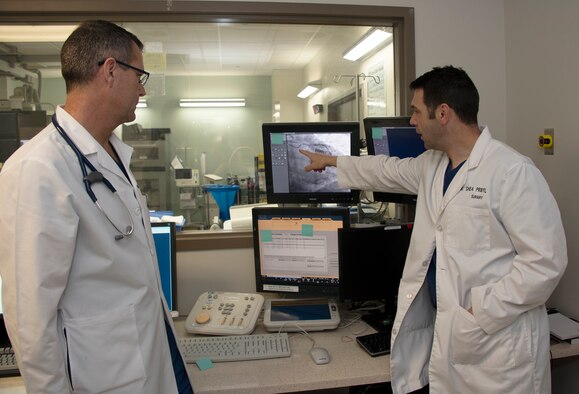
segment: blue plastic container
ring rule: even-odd
[[[232,185],[212,184],[207,185],[203,185],[203,189],[210,192],[217,204],[219,209],[219,218],[223,221],[230,219],[230,214],[229,209],[235,202],[237,193],[239,189],[239,185]]]

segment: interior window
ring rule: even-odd
[[[239,184],[240,188],[235,204],[247,204],[265,201],[265,189],[260,184],[260,157],[263,153],[261,126],[263,122],[322,122],[330,120],[359,121],[368,116],[395,116],[406,107],[406,97],[400,94],[399,81],[401,77],[400,54],[396,26],[267,23],[181,22],[117,22],[140,38],[144,44],[144,67],[152,74],[146,86],[146,94],[136,111],[136,122],[119,127],[115,132],[135,149],[131,166],[142,191],[147,196],[150,209],[185,217],[187,229],[208,229],[220,209],[202,185],[210,183]],[[62,43],[75,24],[68,23],[61,26],[60,36],[56,25],[0,26],[0,68],[3,72],[0,96],[2,106],[25,113],[45,112],[45,120],[53,114],[57,105],[63,104],[66,96],[58,56]],[[369,52],[354,60],[344,58],[348,50],[376,31],[384,37],[380,44]],[[315,89],[311,95],[298,98],[298,93],[309,84]],[[27,33],[27,37],[15,35],[14,26]],[[46,27],[52,27],[53,35],[47,34]]]

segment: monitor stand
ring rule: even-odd
[[[362,320],[378,332],[391,331],[393,323],[393,319],[385,313],[370,313],[362,316]]]

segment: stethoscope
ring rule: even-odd
[[[106,179],[102,173],[98,171],[80,150],[60,125],[56,118],[56,113],[52,117],[52,122],[59,133],[73,150],[77,157],[83,176],[83,181],[87,193],[91,199],[119,234],[114,237],[116,241],[132,235],[134,230],[134,223],[130,211],[118,194],[114,186]],[[125,231],[120,230],[115,223],[111,219],[98,202],[97,198],[92,189],[92,184],[101,182],[104,183],[109,190],[114,194],[124,207],[127,212],[130,221],[130,225],[126,227]],[[87,167],[91,172],[87,173]]]

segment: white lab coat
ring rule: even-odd
[[[128,208],[128,212],[102,183],[92,185],[98,201],[114,222],[123,228],[130,224],[129,213],[136,227],[132,236],[115,242],[116,231],[86,193],[77,157],[51,124],[8,159],[0,173],[0,246],[0,271],[3,281],[3,302],[6,323],[28,393],[111,393],[152,394],[177,392],[164,320],[172,321],[162,295],[154,243],[152,239],[146,202],[130,172],[130,184],[115,162],[84,128],[59,107],[57,111],[57,118],[62,127],[91,162],[115,187]],[[113,135],[111,141],[128,172],[132,149]]]
[[[399,191],[418,195],[414,228],[398,296],[398,308],[392,332],[391,357],[391,378],[394,393],[404,393],[416,390],[429,383],[431,393],[522,393],[550,393],[549,328],[544,304],[556,286],[567,264],[566,241],[558,207],[543,176],[530,160],[499,141],[492,139],[488,129],[484,128],[468,159],[459,171],[443,197],[443,178],[449,159],[441,151],[427,151],[416,159],[402,159],[382,157],[339,157],[338,164],[338,184],[364,190]],[[436,281],[437,309],[432,308],[425,279],[435,247],[437,255]],[[467,311],[472,307],[474,316]]]

